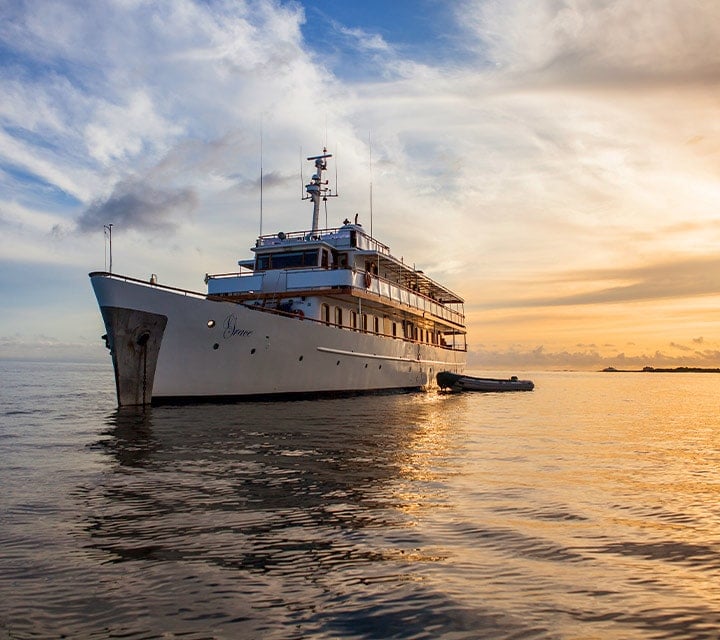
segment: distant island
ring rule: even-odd
[[[657,368],[649,366],[645,366],[642,370],[618,369],[614,367],[608,367],[603,369],[602,372],[635,372],[680,373],[720,373],[720,368],[681,367],[669,368]]]

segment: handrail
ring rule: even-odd
[[[180,288],[140,279],[114,273],[102,271],[89,272],[89,277],[106,276],[113,278],[146,286],[150,288],[158,288],[181,293],[185,295],[195,296],[201,298],[207,298],[207,294],[195,291]]]
[[[421,306],[409,304],[407,305],[419,310],[428,311],[428,305],[437,305],[450,316],[455,317],[458,324],[464,324],[464,313],[450,307],[449,305],[458,303],[445,303],[430,297],[421,292],[400,285],[396,282],[372,273],[370,286],[365,289],[382,298],[386,298],[392,301],[394,300],[393,295],[385,295],[381,292],[379,284],[381,282],[387,283],[400,292],[404,291],[424,301],[425,304]],[[439,318],[450,320],[441,314],[435,313],[430,309],[431,313]],[[371,289],[375,279],[378,283],[377,292]],[[353,288],[362,289],[358,287],[353,284]],[[402,303],[402,300],[397,300]]]
[[[260,235],[257,240],[256,246],[262,246],[264,241],[278,241],[281,243],[289,240],[295,242],[299,241],[304,242],[319,242],[340,239],[332,236],[346,235],[349,241],[351,232],[364,236],[373,247],[372,251],[375,251],[387,256],[391,255],[389,247],[368,234],[359,226],[328,228],[314,231],[310,230],[285,232],[282,232],[282,237],[277,234],[270,234]]]
[[[428,311],[436,317],[463,325],[465,317],[464,312],[458,310],[449,305],[463,303],[446,303],[430,297],[423,293],[376,274],[371,274],[371,283],[369,287],[356,284],[357,276],[365,277],[367,272],[350,268],[342,269],[329,269],[322,267],[313,267],[287,270],[287,274],[316,273],[326,271],[332,272],[345,271],[352,274],[349,285],[354,289],[360,291],[366,291],[383,299],[402,303],[402,292],[408,293],[408,306],[419,311]],[[258,276],[258,272],[246,273],[237,272],[233,273],[208,275],[208,278],[218,279],[229,278],[245,279]],[[301,289],[306,291],[322,290],[331,285],[325,284],[304,284]],[[410,304],[409,299],[411,295],[420,300],[424,304]],[[388,294],[384,294],[380,282],[388,286]],[[440,313],[433,311],[433,307],[437,307]],[[292,289],[287,289],[288,293],[292,294]],[[230,294],[239,292],[225,292]],[[397,292],[396,296],[391,294]],[[373,286],[377,281],[378,285]]]

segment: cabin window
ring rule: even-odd
[[[327,249],[322,249],[321,252],[321,266],[325,268],[329,268],[329,253]]]
[[[380,333],[379,324],[379,318],[377,317],[373,317],[373,330],[376,334]]]
[[[330,323],[330,308],[328,304],[322,304],[321,307],[321,320],[326,323],[325,324],[329,325]]]
[[[335,324],[338,326],[343,326],[343,311],[341,307],[335,307]]]
[[[394,322],[392,324],[392,335],[393,337],[397,337],[397,324],[398,323]]]
[[[362,314],[362,330],[363,332],[367,332],[368,328],[368,318],[367,314]]]
[[[354,310],[351,313],[351,325],[353,330],[357,330],[358,326],[357,314]]]
[[[404,333],[405,338],[409,339],[413,339],[413,327],[412,323],[406,321]]]

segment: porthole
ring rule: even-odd
[[[213,345],[213,349],[216,350],[220,349],[219,348],[219,344],[218,343],[214,343]]]
[[[304,356],[300,355],[298,360],[301,361],[303,360]]]
[[[213,328],[215,325],[216,324],[214,320],[212,319],[211,319],[207,321],[207,327],[209,328]]]
[[[379,365],[378,368],[380,371],[382,369],[382,365]]]
[[[253,347],[250,352],[251,354],[251,355],[255,353],[256,351],[255,347],[254,349]]]
[[[364,368],[368,368],[368,364],[366,363],[364,366]]]
[[[340,360],[339,360],[336,362],[336,366],[339,366],[340,364]]]

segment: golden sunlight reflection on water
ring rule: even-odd
[[[295,402],[160,407],[138,412],[113,411],[111,378],[100,394],[108,408],[98,408],[97,376],[82,368],[44,372],[29,367],[15,371],[18,386],[5,389],[11,399],[0,426],[1,475],[6,516],[0,532],[0,629],[11,637],[122,635],[129,638],[182,634],[190,638],[374,638],[381,637],[436,638],[715,638],[720,628],[720,498],[717,376],[707,374],[535,373],[536,391],[516,394],[412,394]],[[31,381],[46,377],[44,386],[23,385],[23,374]]]
[[[603,622],[603,634],[641,638],[652,628],[657,635],[707,637],[718,631],[720,523],[718,471],[719,455],[717,376],[701,374],[536,374],[537,391],[524,397],[464,396],[457,401],[469,407],[464,431],[459,437],[466,451],[460,469],[450,480],[456,522],[438,521],[436,527],[462,526],[461,563],[491,575],[491,590],[475,591],[475,606],[501,595],[521,611],[528,600],[516,596],[536,589],[554,612],[554,629],[566,637],[586,636],[588,620]],[[542,625],[534,595],[527,617]],[[466,574],[457,583],[457,592],[467,599]]]

